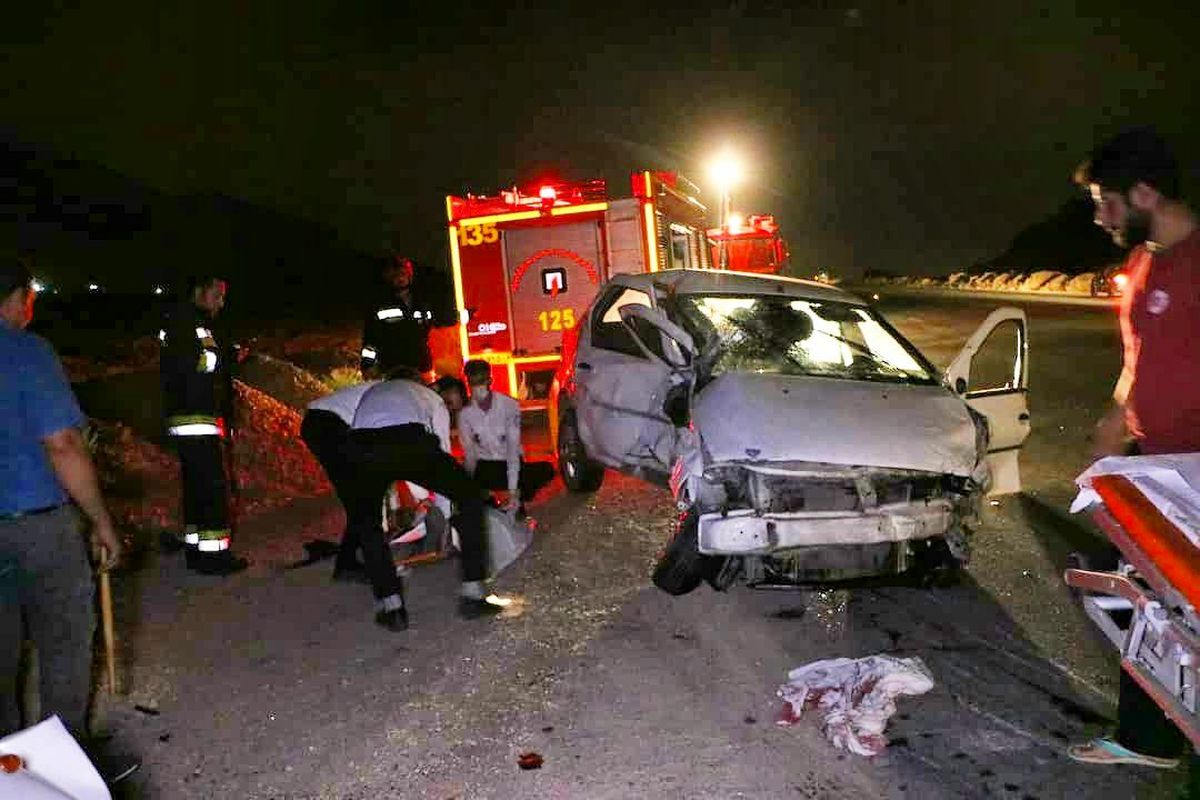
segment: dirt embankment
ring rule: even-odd
[[[159,531],[175,531],[180,525],[180,479],[178,462],[161,430],[161,402],[156,365],[148,371],[143,364],[96,365],[68,363],[69,374],[83,381],[75,385],[81,404],[93,423],[91,439],[107,502],[129,541],[137,547],[155,541]],[[301,498],[317,497],[331,490],[322,470],[298,436],[304,405],[327,392],[329,386],[315,375],[281,359],[263,354],[248,358],[236,383],[236,423],[233,451],[237,512],[243,519],[283,507]]]

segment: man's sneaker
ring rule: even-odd
[[[219,576],[229,576],[240,572],[247,568],[249,563],[247,559],[233,555],[229,550],[212,553],[204,552],[189,548],[186,554],[186,563],[188,568],[200,574]]]
[[[369,583],[369,578],[366,571],[365,565],[358,563],[352,563],[354,564],[342,565],[335,564],[332,579],[336,582],[365,583]]]
[[[459,612],[461,616],[467,619],[473,619],[485,616],[494,616],[502,612],[512,604],[512,599],[490,594],[483,598],[476,598],[460,597]]]
[[[402,607],[397,609],[377,612],[375,616],[375,622],[379,625],[391,631],[396,632],[405,631],[408,627],[408,617],[406,608]]]

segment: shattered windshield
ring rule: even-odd
[[[699,346],[708,378],[728,372],[753,372],[909,383],[936,383],[933,369],[888,324],[870,309],[845,303],[774,296],[684,295],[674,298],[672,316],[689,331]]]

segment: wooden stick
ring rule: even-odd
[[[105,649],[107,680],[109,692],[115,696],[117,691],[115,642],[111,587],[108,569],[101,569],[99,576],[99,589],[103,634]],[[107,556],[102,549],[102,559]]]

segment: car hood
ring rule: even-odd
[[[709,463],[730,462],[798,461],[925,471],[970,476],[977,465],[976,431],[966,404],[942,387],[767,374],[735,373],[719,376],[695,396],[692,419]]]

